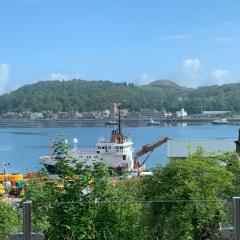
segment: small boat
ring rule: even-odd
[[[107,121],[106,120],[105,125],[113,126],[117,124],[117,122],[115,121]]]
[[[220,119],[212,121],[212,124],[215,125],[227,125],[231,123],[225,118],[221,118],[223,119]]]
[[[149,122],[146,124],[149,126],[159,126],[161,123],[158,121],[156,121],[151,118]]]

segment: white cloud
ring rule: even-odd
[[[144,85],[159,79],[167,79],[171,80],[175,82],[181,86],[184,86],[190,88],[195,88],[200,86],[215,85],[220,85],[229,83],[233,82],[233,74],[229,70],[225,69],[218,68],[214,69],[206,69],[198,57],[194,58],[186,58],[182,60],[180,66],[174,71],[168,74],[162,75],[162,73],[160,78],[156,78],[151,75],[147,73],[143,73],[138,77],[134,79],[133,83],[137,85]]]
[[[189,59],[184,59],[182,62],[182,67],[183,71],[190,72],[195,72],[199,71],[200,67],[200,60],[197,58],[193,59],[187,58]]]
[[[163,36],[159,38],[162,40],[187,40],[191,37],[188,35],[167,35],[169,36]]]
[[[166,76],[169,79],[174,81],[180,85],[183,86],[195,88],[201,86],[209,85],[213,85],[215,84],[220,85],[232,82],[233,80],[232,75],[230,71],[226,69],[216,69],[208,71],[203,67],[199,58],[188,58],[183,60],[180,69]]]
[[[133,84],[139,85],[143,85],[147,84],[156,80],[154,77],[146,73],[144,73],[139,76],[140,77],[135,78],[133,82],[135,83]]]
[[[231,81],[231,74],[228,70],[222,69],[216,69],[212,71],[211,75],[214,80],[215,80],[216,84],[222,84],[227,83]]]
[[[180,69],[176,71],[170,75],[170,79],[172,79],[178,83],[180,85],[193,88],[202,84],[199,83],[201,83],[204,77],[201,69],[201,63],[199,59],[200,58],[187,58],[183,60],[182,59],[182,63]]]
[[[6,85],[9,80],[10,71],[10,67],[9,65],[5,63],[1,63],[0,66],[0,94],[2,94],[4,92],[5,88]]]

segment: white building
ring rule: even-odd
[[[107,109],[103,111],[104,116],[105,118],[109,118],[110,114],[111,114],[110,110]]]
[[[202,111],[202,114],[207,116],[220,115],[224,115],[231,114],[231,111]]]
[[[163,112],[162,113],[163,117],[168,118],[166,117],[171,117],[172,115],[172,113],[171,112],[167,112],[165,108],[163,108]]]
[[[187,113],[184,109],[183,107],[181,110],[176,112],[177,117],[186,117],[187,115]]]

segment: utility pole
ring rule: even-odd
[[[240,240],[240,197],[233,197],[233,206],[234,212],[233,216],[234,230],[234,239],[236,240]]]
[[[29,201],[25,202],[24,201],[23,208],[23,240],[31,240],[31,202]]]
[[[23,232],[21,233],[11,234],[9,239],[12,240],[43,240],[44,238],[44,234],[42,233],[32,233],[31,230],[31,201],[27,201],[23,203]]]

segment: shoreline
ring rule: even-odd
[[[83,123],[88,122],[105,123],[110,121],[114,121],[111,119],[65,119],[12,119],[2,118],[1,120],[0,118],[0,122],[6,123],[11,122],[15,123],[41,122],[76,122]],[[211,122],[220,118],[172,118],[170,119],[157,119],[157,121],[162,122]],[[123,118],[122,121],[125,122],[131,122],[148,123],[149,121],[149,119],[145,118]],[[230,122],[240,122],[240,118],[228,118],[227,120]]]
[[[8,125],[9,124],[15,124],[19,125],[24,124],[51,124],[49,125],[56,124],[73,123],[82,125],[95,124],[100,125],[111,126],[106,124],[106,123],[111,120],[107,119],[0,119],[0,124]],[[174,118],[170,119],[164,119],[158,120],[159,122],[163,124],[180,123],[210,123],[213,121],[219,119],[217,118]],[[127,119],[123,119],[123,123],[126,124],[133,124],[146,125],[149,121],[149,119],[138,119],[140,118],[133,119],[129,119],[125,118]],[[227,120],[231,123],[240,123],[240,118],[236,119],[237,118],[230,118]]]

